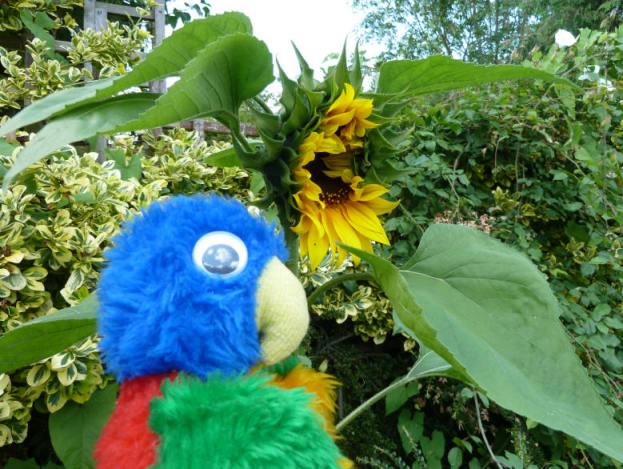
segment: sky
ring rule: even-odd
[[[362,18],[362,13],[354,13],[349,0],[210,0],[211,13],[216,14],[228,11],[241,11],[251,19],[255,35],[266,43],[271,51],[288,75],[295,76],[298,72],[298,65],[290,41],[295,43],[313,69],[318,70],[327,56],[332,53],[339,53],[346,37],[353,49],[358,36],[355,30]]]
[[[273,60],[277,60],[288,76],[295,79],[298,75],[299,69],[297,60],[290,41],[295,43],[310,66],[315,71],[317,80],[323,78],[321,66],[332,65],[335,61],[326,63],[327,55],[340,53],[345,40],[348,40],[348,50],[352,51],[360,39],[360,49],[366,49],[366,56],[372,58],[382,52],[379,44],[365,43],[361,40],[361,32],[357,30],[365,14],[353,10],[350,0],[210,0],[210,13],[214,15],[228,11],[239,11],[247,15],[253,24],[254,35],[265,42],[273,55]],[[275,95],[280,95],[280,84],[276,80],[266,89]],[[173,0],[173,7],[183,8],[184,0]],[[176,80],[171,78],[170,85]]]

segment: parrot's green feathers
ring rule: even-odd
[[[204,381],[183,375],[172,382],[166,381],[162,387],[163,397],[154,399],[151,404],[150,427],[159,435],[160,441],[158,463],[153,467],[158,469],[203,468],[207,469],[318,468],[339,468],[340,451],[324,429],[322,418],[308,406],[313,396],[303,389],[285,390],[268,384],[268,378],[259,374],[239,377],[226,377],[216,374]]]

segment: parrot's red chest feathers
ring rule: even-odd
[[[148,422],[150,407],[150,403],[154,398],[162,396],[161,388],[162,382],[166,379],[174,379],[177,373],[171,373],[146,376],[124,381],[121,385],[119,396],[115,409],[97,442],[94,457],[98,464],[98,469],[119,469],[119,461],[124,461],[132,468],[144,468],[154,465],[157,459],[158,436],[149,429]]]

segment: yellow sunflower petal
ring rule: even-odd
[[[346,149],[343,142],[335,135],[331,135],[327,136],[323,136],[323,139],[319,143],[316,151],[320,153],[325,153],[336,154],[345,153]]]
[[[360,241],[361,245],[361,249],[367,252],[373,252],[372,247],[370,240],[359,234]]]
[[[366,206],[373,210],[377,215],[382,215],[390,212],[399,205],[398,201],[392,202],[394,201],[389,201],[381,198],[370,200],[365,202]]]
[[[354,119],[355,115],[355,110],[353,109],[344,112],[327,117],[321,121],[321,127],[325,132],[327,134],[334,134],[338,128],[347,125]]]
[[[379,184],[367,184],[360,188],[362,189],[358,196],[357,200],[366,202],[372,200],[377,199],[383,195],[389,192],[389,189]]]
[[[353,138],[352,140],[348,142],[348,145],[349,149],[358,149],[363,148],[364,145],[363,140],[362,140],[358,138]]]
[[[370,116],[373,110],[373,101],[370,99],[359,98],[354,100],[354,104],[356,108],[356,117],[363,120]]]
[[[299,161],[299,165],[298,166],[302,168],[303,167],[311,162],[315,159],[315,155],[314,151],[308,151],[306,152],[301,154]]]
[[[371,240],[385,244],[389,244],[389,241],[383,228],[377,216],[374,211],[362,204],[353,202],[349,202],[342,206],[342,211],[351,226],[360,234]]]
[[[340,130],[340,136],[346,140],[349,141],[351,140],[355,137],[355,133],[358,126],[357,127],[357,122],[354,118]]]
[[[329,238],[329,242],[332,259],[332,263],[339,265],[345,260],[346,254],[342,249],[337,246],[337,241],[342,241],[334,223],[334,217],[330,215],[330,209],[322,212],[322,213]],[[337,259],[335,258],[337,253]]]
[[[339,240],[348,245],[358,248],[360,247],[359,239],[355,230],[348,221],[339,208],[331,208],[327,210],[329,219],[330,219],[334,227]]]
[[[364,119],[365,120],[358,120],[356,126],[355,135],[360,138],[364,137],[365,133],[366,130],[369,129],[374,128],[378,126],[378,124],[368,121]]]
[[[350,84],[346,83],[345,88],[340,95],[332,104],[326,112],[327,115],[330,115],[334,113],[338,113],[343,112],[353,102],[355,94],[355,90]]]
[[[311,269],[315,270],[322,261],[329,249],[329,241],[327,236],[319,234],[316,229],[312,229],[307,240],[307,251],[309,254]]]

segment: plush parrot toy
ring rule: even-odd
[[[116,237],[98,287],[101,348],[105,365],[121,384],[116,406],[97,443],[94,456],[98,469],[117,469],[338,468],[351,467],[334,442],[333,416],[336,381],[330,376],[308,369],[289,358],[305,335],[309,320],[305,292],[297,279],[283,264],[286,254],[283,239],[274,226],[248,212],[241,203],[213,195],[186,197],[178,196],[154,204],[126,224],[121,234]]]

